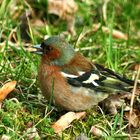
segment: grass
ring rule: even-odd
[[[60,134],[56,135],[51,127],[52,122],[56,121],[64,112],[51,106],[50,108],[50,103],[45,100],[41,94],[38,84],[37,73],[40,57],[32,54],[24,50],[24,46],[28,43],[27,42],[25,44],[21,36],[22,32],[20,29],[20,24],[21,20],[20,15],[30,8],[26,1],[2,0],[4,1],[0,1],[1,6],[0,7],[0,79],[1,85],[9,81],[17,80],[17,85],[16,90],[10,94],[7,99],[3,102],[2,109],[0,109],[0,136],[7,135],[12,140],[28,139],[29,128],[36,128],[38,135],[35,139],[56,139],[62,139],[66,140],[73,139],[81,133],[83,133],[91,139],[99,139],[99,137],[93,135],[89,132],[92,125],[96,125],[105,131],[106,135],[100,139],[110,140],[115,139],[128,139],[128,130],[126,126],[128,122],[123,117],[123,110],[122,108],[121,113],[114,116],[105,115],[95,109],[87,110],[87,117],[83,120],[74,121],[71,127]],[[124,0],[111,1],[108,3],[107,14],[107,20],[104,22],[101,12],[102,4],[96,0],[95,1],[89,0],[85,2],[81,2],[80,0],[75,0],[80,8],[76,14],[76,20],[75,29],[77,33],[75,37],[68,35],[66,38],[70,43],[75,44],[80,33],[88,30],[92,30],[92,25],[99,22],[103,25],[107,27],[112,31],[114,28],[128,34],[128,40],[116,39],[113,38],[111,33],[108,35],[99,30],[96,33],[92,32],[79,41],[75,47],[80,49],[81,52],[87,57],[92,60],[100,63],[116,71],[117,72],[132,78],[134,73],[129,67],[139,61],[140,56],[139,41],[139,34],[140,24],[139,17],[140,11],[139,9],[140,5],[139,1],[134,0],[133,2]],[[29,30],[28,34],[31,39],[30,44],[40,43],[43,39],[45,35],[52,35],[59,34],[66,30],[66,22],[61,20],[55,25],[48,21],[47,25],[36,27],[33,26],[30,19],[28,20],[29,26]],[[42,1],[38,1],[32,6],[37,8],[39,13],[44,10],[40,10],[45,8],[43,20],[49,19],[46,13],[46,4],[44,8]],[[139,128],[132,130],[132,136],[139,140]],[[16,40],[14,40],[14,36],[16,36]],[[84,48],[90,48],[87,50]],[[40,18],[38,14],[38,19]]]

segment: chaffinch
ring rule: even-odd
[[[40,85],[41,90],[44,96],[49,100],[53,99],[53,102],[64,109],[67,110],[79,111],[88,109],[96,105],[101,101],[108,97],[110,95],[120,93],[130,93],[133,86],[134,82],[116,73],[111,70],[90,61],[82,55],[74,50],[73,46],[68,43],[63,39],[58,36],[54,36],[45,40],[42,44],[34,46],[37,50],[33,52],[41,54],[41,63],[39,69],[38,77]]]

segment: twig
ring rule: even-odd
[[[77,44],[87,36],[93,33],[95,33],[100,29],[101,29],[103,33],[110,34],[110,32],[111,32],[109,28],[105,26],[103,26],[99,23],[97,24],[93,24],[92,31],[91,29],[89,30],[86,29],[84,30],[83,31],[80,35],[77,42],[79,42]],[[115,38],[126,40],[128,40],[128,35],[123,33],[124,32],[118,31],[120,30],[113,29],[112,32],[112,37]]]
[[[132,93],[130,104],[129,118],[130,121],[131,119],[131,118],[133,111],[133,106],[136,92],[137,88],[138,79],[140,75],[140,66],[139,66],[136,77],[133,90]],[[129,132],[131,135],[131,128],[130,130],[131,124],[129,120]]]
[[[105,23],[107,19],[107,5],[110,0],[104,0],[103,7],[102,5],[102,9],[103,19]]]

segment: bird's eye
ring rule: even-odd
[[[53,47],[49,45],[47,45],[44,43],[42,43],[41,45],[41,49],[42,47],[44,52],[45,53],[49,52],[53,50]]]
[[[46,51],[52,51],[53,49],[53,47],[51,46],[46,46]]]
[[[41,45],[41,49],[42,47],[44,49],[46,45],[45,45],[44,41]]]

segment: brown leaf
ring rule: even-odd
[[[4,134],[3,136],[2,134],[1,140],[10,140],[11,139],[10,136],[8,136]]]
[[[128,38],[127,34],[125,34],[122,32],[118,30],[113,29],[112,32],[112,36],[115,38],[121,39],[128,40]],[[110,34],[111,31],[110,30],[108,27],[102,26],[102,28],[101,28],[104,33]],[[100,24],[94,24],[93,27],[93,31],[95,32],[100,28]]]
[[[75,17],[74,16],[78,8],[78,7],[74,0],[56,0],[58,1],[54,0],[48,0],[48,13],[50,14],[54,14],[58,16],[60,17],[58,18],[60,18],[67,21],[67,29],[70,33],[74,34],[75,30],[74,32]]]
[[[131,116],[129,112],[125,112],[125,116],[126,118],[132,126],[136,128],[140,126],[140,112],[138,110],[134,109],[133,108],[133,113],[132,111]]]
[[[136,64],[131,64],[133,65],[129,68],[136,71],[138,71],[139,67],[140,67],[140,63],[134,63]]]
[[[109,113],[113,115],[117,114],[117,109],[124,105],[125,100],[124,102],[123,98],[121,98],[122,96],[117,94],[112,94],[114,95],[111,95],[100,102],[99,103],[98,105],[107,113]],[[123,97],[125,94],[125,93],[122,94],[124,94]],[[126,95],[128,94],[127,92]]]
[[[107,136],[107,134],[103,131],[97,127],[96,126],[92,126],[90,132],[94,135],[99,137],[103,136]]]
[[[75,113],[73,112],[69,112],[65,114],[66,115],[61,116],[59,120],[52,125],[53,130],[54,128],[55,133],[58,133],[64,130],[69,127],[70,124],[73,120],[78,119],[85,117],[86,113],[87,112],[83,112]]]
[[[17,82],[15,81],[11,81],[13,82],[9,82],[4,85],[0,90],[0,102],[2,102],[11,91],[14,90],[15,87]]]
[[[80,135],[75,138],[75,140],[89,140],[89,138],[83,133],[80,134]]]
[[[73,1],[75,0],[56,0],[58,1],[54,0],[48,0],[48,13],[51,14],[55,14],[59,16],[60,18],[65,19],[73,18],[74,14],[77,10],[77,4]]]
[[[33,127],[32,128],[28,128],[25,133],[27,132],[27,138],[28,140],[32,140],[36,139],[40,140],[40,137],[38,133],[37,128]]]

